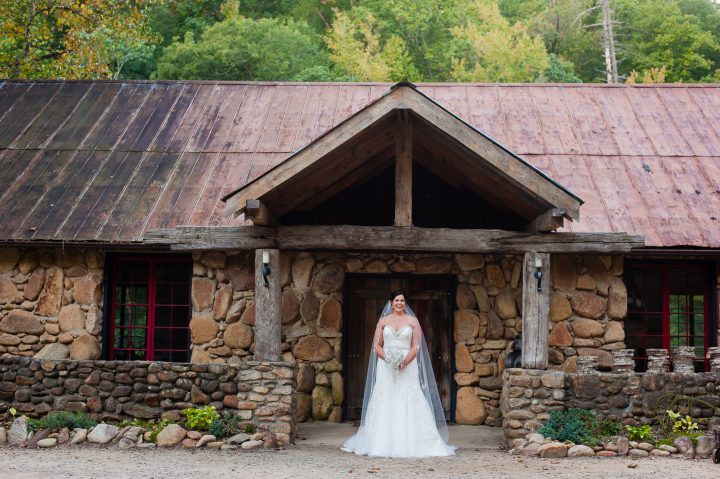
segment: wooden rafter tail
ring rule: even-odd
[[[566,217],[566,212],[564,208],[551,208],[530,221],[526,227],[526,231],[533,233],[546,232],[554,231],[563,226],[565,215]]]
[[[268,226],[271,225],[278,225],[279,222],[270,210],[258,199],[248,199],[246,202],[245,211],[246,217],[256,225]]]

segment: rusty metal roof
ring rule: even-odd
[[[138,242],[148,230],[185,225],[233,225],[244,221],[223,216],[221,198],[280,162],[387,91],[390,84],[314,84],[222,82],[5,82],[0,82],[0,240]],[[624,232],[645,235],[647,247],[682,246],[720,248],[720,85],[640,85],[634,86],[531,84],[419,84],[418,89],[586,200],[578,223],[566,223],[566,230],[580,232]]]

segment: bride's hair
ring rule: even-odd
[[[402,295],[405,297],[406,297],[404,291],[400,290],[395,290],[390,293],[389,298],[390,302],[392,302],[397,296]]]

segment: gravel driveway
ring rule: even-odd
[[[150,479],[299,478],[322,479],[334,477],[347,478],[369,477],[374,478],[500,478],[515,479],[548,478],[556,479],[579,478],[715,479],[720,476],[720,465],[713,464],[711,460],[687,460],[672,458],[652,458],[637,460],[622,458],[583,458],[554,460],[514,456],[496,449],[498,428],[491,428],[485,431],[468,428],[451,428],[451,442],[461,447],[455,457],[417,460],[407,460],[361,457],[339,451],[339,444],[354,431],[352,426],[323,423],[319,425],[303,425],[299,430],[297,444],[278,451],[252,451],[248,452],[208,450],[120,450],[115,446],[106,447],[78,446],[39,450],[0,447],[0,479],[122,478],[133,479]]]

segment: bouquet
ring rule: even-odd
[[[405,357],[403,351],[397,348],[389,348],[385,350],[385,360],[393,369],[398,370],[400,367]]]

